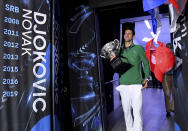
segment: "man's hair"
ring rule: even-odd
[[[173,45],[171,43],[167,43],[166,46],[168,48],[173,49]]]
[[[123,23],[122,26],[122,32],[124,35],[126,29],[127,30],[131,30],[134,36],[135,34],[135,29],[134,31],[135,25],[135,23],[129,22],[127,23]]]
[[[172,46],[171,43],[167,43],[166,46],[168,45]]]

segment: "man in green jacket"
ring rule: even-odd
[[[147,88],[149,79],[150,68],[149,67],[149,63],[145,55],[144,49],[142,46],[133,44],[133,40],[135,35],[134,29],[130,27],[127,27],[124,31],[124,44],[122,45],[120,50],[123,50],[117,52],[120,53],[121,59],[124,63],[125,62],[129,63],[133,65],[130,69],[120,76],[120,85],[116,89],[120,92],[124,114],[124,115],[127,131],[142,131],[142,89]],[[142,61],[144,65],[144,71],[145,77],[143,80],[142,75]],[[110,55],[110,60],[112,60],[116,56],[113,54]],[[131,114],[131,109],[133,109],[133,117]],[[134,117],[134,122],[133,120]]]

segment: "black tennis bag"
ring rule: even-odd
[[[129,70],[132,66],[132,64],[124,62],[120,59],[122,58],[118,56],[116,57],[111,61],[110,62],[111,65],[114,71],[115,72],[121,74],[122,74]]]

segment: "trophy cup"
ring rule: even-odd
[[[116,54],[114,53],[119,49],[120,45],[119,40],[115,39],[114,41],[109,42],[104,45],[101,51],[101,57],[105,59],[110,59],[110,57],[109,57],[111,53],[112,53]]]
[[[105,44],[102,48],[101,53],[101,57],[105,59],[110,59],[110,54],[114,54],[115,55],[117,50],[121,49],[120,48],[120,44],[119,40],[115,39],[114,41],[111,41]],[[122,61],[120,57],[122,57],[118,55],[110,61],[110,63],[113,69],[116,73],[122,74],[126,72],[126,71],[132,67],[132,65],[128,63]],[[128,58],[124,57],[122,58],[126,58],[126,59]]]

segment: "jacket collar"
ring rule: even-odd
[[[129,49],[135,46],[135,44],[133,43],[127,48],[125,48],[125,45],[124,47],[125,49]]]

